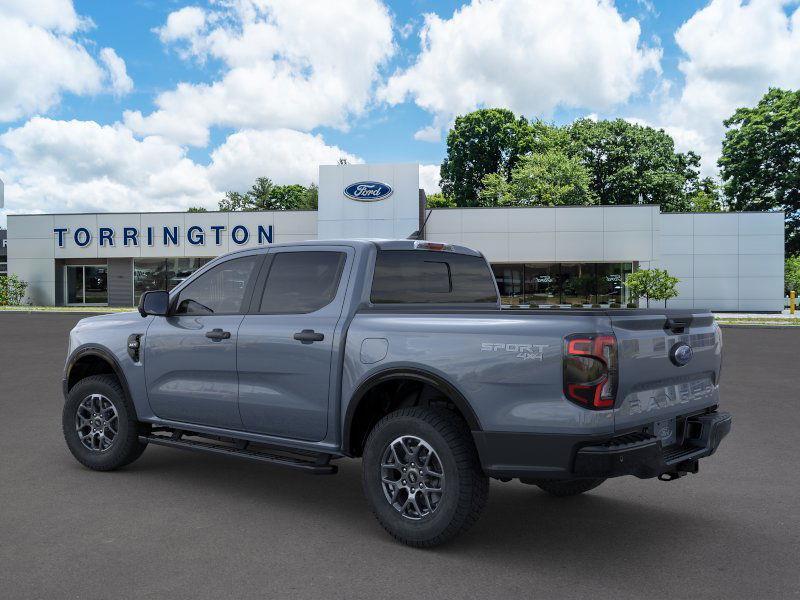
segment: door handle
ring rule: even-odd
[[[315,332],[314,330],[309,329],[305,329],[300,332],[296,332],[293,336],[295,340],[300,341],[305,344],[312,343],[316,341],[324,341],[324,334]]]
[[[215,341],[220,341],[224,339],[229,339],[231,336],[230,332],[217,328],[210,331],[206,332],[205,336]]]

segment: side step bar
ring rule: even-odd
[[[324,475],[337,473],[338,466],[330,464],[330,454],[309,455],[308,459],[260,451],[254,451],[248,450],[246,441],[236,446],[229,446],[186,439],[182,439],[182,433],[177,433],[169,436],[151,434],[138,436],[140,441],[169,447],[237,457],[263,462],[304,471],[311,474],[319,474]]]

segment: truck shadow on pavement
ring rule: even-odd
[[[646,487],[673,485],[650,481],[631,480],[627,482],[610,481],[592,492],[574,498],[553,498],[533,486],[492,481],[489,505],[476,526],[466,534],[430,552],[453,556],[480,553],[483,561],[504,563],[540,561],[550,566],[574,564],[584,570],[608,569],[608,561],[621,560],[626,564],[657,565],[680,552],[690,540],[693,545],[711,540],[715,529],[732,527],[724,519],[698,515],[680,493],[654,503],[660,492]],[[271,517],[280,515],[296,521],[306,534],[314,535],[313,527],[322,522],[326,528],[340,529],[357,546],[360,538],[367,538],[373,544],[384,539],[387,549],[417,552],[391,541],[374,519],[361,491],[361,462],[357,460],[338,460],[340,470],[337,476],[315,476],[276,467],[167,449],[150,447],[137,463],[111,476],[136,478],[138,486],[143,486],[160,495],[160,489],[181,490],[180,498],[190,498],[194,510],[222,505],[229,511],[263,511]],[[89,474],[98,481],[108,474]],[[163,492],[173,504],[176,499]]]

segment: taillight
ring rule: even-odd
[[[421,240],[414,242],[414,248],[417,249],[432,251],[448,251],[452,252],[456,248],[451,244],[440,243]]]
[[[592,409],[609,409],[614,406],[617,388],[617,352],[615,336],[609,332],[600,334],[576,334],[565,337],[564,368],[564,395],[570,400],[584,407]]]

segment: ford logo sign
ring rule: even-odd
[[[371,181],[364,181],[351,184],[344,189],[344,194],[353,200],[369,202],[378,201],[387,198],[392,195],[393,191],[392,187],[383,183]]]
[[[670,351],[670,360],[677,366],[684,366],[692,360],[693,356],[693,349],[687,343],[679,342],[674,345]]]

